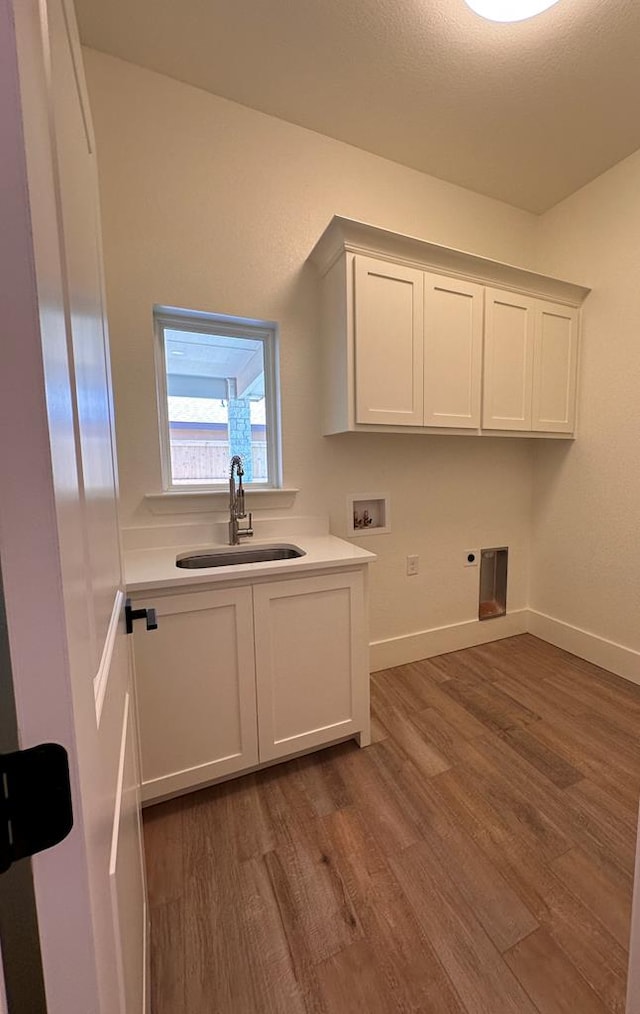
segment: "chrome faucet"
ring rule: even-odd
[[[229,505],[230,514],[229,527],[229,545],[238,545],[241,537],[253,537],[252,520],[252,515],[250,512],[248,527],[240,528],[239,521],[247,517],[245,509],[244,491],[242,480],[244,473],[242,459],[238,454],[231,457],[229,485],[230,500]],[[238,485],[236,490],[234,476],[234,470],[238,478]]]

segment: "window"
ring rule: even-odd
[[[272,323],[168,308],[156,308],[154,312],[157,341],[157,377],[164,488],[168,490],[225,487],[228,481],[230,457],[237,454],[242,457],[244,469],[243,482],[248,486],[278,488],[281,481],[276,325]]]

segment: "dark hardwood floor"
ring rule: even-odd
[[[640,688],[533,638],[526,635],[374,674],[372,681],[373,745],[364,750],[345,744],[148,809],[144,821],[151,910],[152,1014],[388,1014],[395,1011],[428,1014],[593,1014],[623,1012],[640,772]]]

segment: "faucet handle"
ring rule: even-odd
[[[252,537],[254,533],[252,525],[252,513],[250,512],[248,516],[248,525],[243,528],[239,526],[237,530],[238,536],[243,537]]]

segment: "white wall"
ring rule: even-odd
[[[483,545],[510,545],[510,610],[526,606],[531,495],[531,449],[528,442],[515,439],[354,434],[329,438],[320,437],[318,374],[318,289],[315,270],[304,261],[333,214],[340,214],[524,266],[534,266],[535,219],[531,215],[316,134],[102,54],[87,51],[86,64],[98,145],[124,526],[172,521],[149,513],[142,497],[160,487],[152,341],[152,305],[158,303],[280,321],[285,485],[301,488],[293,511],[298,514],[330,514],[333,532],[345,533],[346,494],[386,489],[392,496],[393,533],[360,541],[381,555],[372,570],[371,622],[374,641],[476,618],[477,570],[462,567],[463,551]],[[420,554],[421,575],[405,577],[405,556]]]
[[[583,309],[578,436],[574,444],[540,442],[534,450],[534,469],[531,607],[553,618],[636,652],[640,649],[640,540],[637,535],[640,506],[640,150],[548,212],[539,222],[539,262],[548,273],[566,276],[593,287]],[[591,640],[591,650],[602,663],[614,668],[640,680],[640,657]],[[590,640],[580,637],[578,641],[586,651]]]

